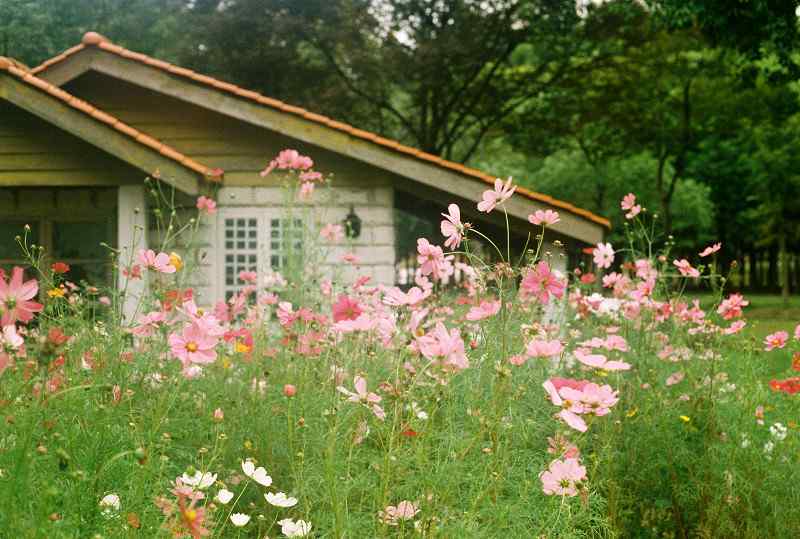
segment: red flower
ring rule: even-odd
[[[51,265],[52,271],[57,274],[64,274],[70,271],[70,267],[69,264],[62,262],[56,262]]]
[[[800,377],[793,377],[783,380],[771,380],[769,383],[770,388],[774,391],[778,391],[786,393],[792,395],[800,392]]]
[[[62,329],[57,327],[51,327],[48,332],[47,339],[50,343],[57,347],[67,342],[70,337],[64,334]]]
[[[176,289],[166,291],[164,299],[163,308],[166,311],[171,311],[175,306],[179,306],[193,298],[193,289],[188,288],[184,290]]]

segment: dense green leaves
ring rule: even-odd
[[[738,284],[777,284],[777,261],[800,249],[796,164],[800,88],[796,1],[654,0],[617,0],[575,3],[552,0],[113,0],[6,0],[0,4],[0,52],[33,65],[75,43],[86,29],[97,30],[125,46],[175,62],[399,140],[453,160],[466,162],[500,175],[512,174],[519,182],[604,215],[617,215],[619,197],[631,191],[664,222],[667,232],[681,238],[676,254],[691,256],[690,246],[714,239],[724,242],[721,262],[744,261],[753,277]],[[622,238],[622,222],[617,220],[611,239]],[[759,271],[773,277],[757,279]]]

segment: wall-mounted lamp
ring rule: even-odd
[[[353,205],[351,205],[350,211],[343,222],[345,233],[348,238],[358,238],[361,232],[362,220],[355,213]]]

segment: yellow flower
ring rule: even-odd
[[[53,288],[47,292],[48,296],[52,298],[59,298],[64,297],[65,293],[63,289],[59,288]]]
[[[691,419],[689,416],[681,415],[680,418],[682,421],[687,423],[691,421]]]
[[[637,413],[638,412],[638,408],[633,408],[626,413],[626,417],[630,418],[634,417]]]
[[[243,342],[239,341],[237,341],[235,345],[235,351],[238,353],[248,353],[252,350],[251,349],[248,345]]]
[[[182,269],[183,265],[182,259],[179,254],[175,252],[171,252],[169,256],[170,264],[175,267],[176,271],[180,271]]]

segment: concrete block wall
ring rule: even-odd
[[[224,187],[217,193],[218,211],[214,216],[204,217],[194,243],[197,253],[191,283],[202,304],[210,305],[225,296],[225,266],[224,223],[226,218],[257,218],[259,222],[259,265],[263,271],[268,268],[269,252],[269,219],[289,217],[303,218],[305,225],[317,231],[327,223],[342,223],[352,208],[362,221],[361,235],[357,238],[343,240],[334,244],[318,238],[322,259],[320,263],[323,275],[337,278],[344,282],[351,282],[362,276],[372,277],[372,283],[393,284],[395,275],[395,242],[393,189],[389,184],[370,184],[317,187],[310,203],[292,202],[291,211],[287,205],[287,194],[283,188],[268,186],[242,187]],[[347,253],[354,253],[359,260],[357,266],[342,262],[341,257]]]

